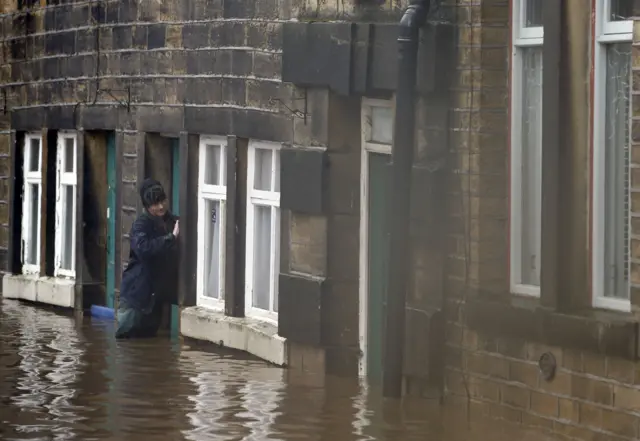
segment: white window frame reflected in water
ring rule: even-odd
[[[22,210],[22,223],[21,228],[22,232],[22,248],[21,252],[22,260],[22,270],[24,274],[40,274],[40,261],[42,221],[41,215],[42,211],[42,165],[43,148],[42,135],[33,133],[25,135],[24,145],[23,166],[24,180]],[[37,170],[30,170],[33,152],[32,145],[33,140],[37,142],[39,146],[38,151],[37,166]],[[33,207],[32,195],[33,191],[37,191],[37,207]],[[35,237],[31,234],[34,229],[37,233]],[[32,215],[35,208],[36,214],[34,219]],[[35,242],[35,249],[32,254],[32,247]]]
[[[610,81],[610,70],[619,66],[611,64],[620,61],[619,57],[609,58],[616,45],[628,45],[630,50],[633,37],[633,19],[611,20],[612,0],[597,0],[595,14],[594,56],[593,151],[593,163],[592,273],[593,307],[626,311],[630,311],[630,270],[629,266],[630,230],[630,165],[630,154],[629,123],[631,104],[626,105],[626,115],[620,115],[620,110],[610,94],[630,96],[631,60],[630,54],[626,66],[629,70],[627,81],[616,76],[616,82]],[[610,131],[621,123],[627,127],[622,140]],[[612,110],[614,120],[610,119]]]
[[[226,259],[225,248],[225,237],[227,189],[226,185],[227,141],[226,137],[201,136],[199,145],[198,218],[197,235],[198,239],[197,256],[197,305],[217,310],[224,310],[225,263]],[[211,293],[206,286],[211,273],[210,263],[215,253],[218,259],[217,272],[217,292]],[[219,159],[214,174],[210,167],[210,157],[214,149],[218,149],[217,155]],[[209,236],[213,230],[213,234],[218,233],[218,245],[217,250],[210,246]],[[218,209],[215,214],[206,208],[212,203],[218,205]],[[208,176],[215,176],[216,183],[206,182]]]
[[[58,133],[57,148],[56,200],[55,235],[55,258],[54,277],[76,278],[75,266],[76,218],[77,182],[78,178],[77,171],[77,159],[78,151],[77,134],[73,132],[62,132]],[[66,146],[67,141],[72,141],[72,151],[68,153]],[[67,196],[67,189],[71,187],[72,197],[70,201]],[[71,206],[71,219],[67,215],[69,206]],[[69,171],[69,162],[71,162],[71,170]],[[66,157],[71,152],[71,158]],[[65,257],[66,251],[70,254]]]
[[[49,311],[18,305],[4,304],[4,313],[9,313],[13,307],[20,311],[11,313],[18,318],[20,332],[17,337],[19,362],[16,367],[18,374],[16,378],[15,393],[8,397],[10,403],[19,409],[32,432],[37,426],[38,419],[33,418],[37,414],[42,427],[52,427],[56,424],[66,426],[60,437],[49,435],[49,439],[75,439],[74,425],[83,419],[78,415],[74,401],[78,394],[78,385],[84,368],[83,359],[85,347],[73,317],[64,317]]]
[[[280,158],[281,144],[272,142],[250,140],[248,148],[247,193],[246,246],[245,302],[245,311],[248,316],[266,320],[276,324],[278,319],[278,283],[280,267]],[[254,289],[256,285],[254,279],[256,264],[254,256],[256,250],[257,240],[255,232],[257,226],[256,213],[257,209],[268,209],[270,217],[269,272],[268,309],[256,306],[254,299]],[[257,189],[255,177],[256,176],[257,156],[259,151],[269,151],[271,160],[268,172],[269,188]]]
[[[542,49],[544,34],[541,22],[541,0],[513,0],[512,32],[511,127],[510,239],[510,291],[515,294],[537,297],[541,294],[539,284],[541,261],[541,200],[542,176],[541,172],[542,148]],[[527,74],[533,74],[539,82],[537,90],[526,83]],[[532,26],[527,13],[532,10],[534,5],[538,6]],[[531,263],[525,271],[525,261]],[[529,94],[535,89],[535,95]]]

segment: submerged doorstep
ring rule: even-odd
[[[287,339],[277,335],[277,326],[256,319],[231,317],[227,316],[222,312],[196,306],[187,308],[181,312],[180,331],[183,336],[199,340],[212,342],[221,346],[244,351],[276,365],[281,366],[287,366]]]
[[[14,275],[8,274],[3,277],[2,284],[2,295],[4,298],[24,300],[56,306],[68,308],[74,308],[75,302],[75,281],[71,280],[51,277],[45,277],[34,275]]]

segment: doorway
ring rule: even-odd
[[[83,163],[79,166],[82,171],[83,189],[82,237],[84,242],[84,257],[80,264],[82,268],[83,294],[85,308],[93,305],[104,306],[113,309],[115,305],[116,260],[115,256],[116,238],[116,170],[115,131],[89,131],[84,133],[83,154]]]
[[[171,135],[157,134],[147,134],[145,141],[145,163],[144,167],[145,178],[153,178],[160,182],[170,200],[170,210],[175,216],[180,216],[180,200],[179,196],[180,182],[180,161],[179,138]],[[175,335],[179,329],[179,311],[177,287],[177,270],[174,292],[163,312],[162,327],[170,329]]]
[[[385,328],[385,312],[387,297],[388,257],[389,239],[387,224],[387,201],[390,184],[390,168],[392,145],[392,109],[390,101],[364,99],[362,107],[362,128],[360,214],[360,284],[359,331],[361,355],[359,370],[361,377],[365,377],[370,385],[381,386],[383,375],[384,342]]]
[[[106,283],[107,297],[106,307],[111,308],[115,308],[116,255],[116,208],[116,156],[115,133],[110,131],[107,135],[106,146],[107,168],[107,182],[108,186],[107,191],[107,279]]]
[[[389,164],[391,156],[387,154],[371,152],[366,152],[367,174],[365,181],[367,187],[365,219],[366,227],[366,255],[364,259],[365,270],[366,320],[366,376],[371,384],[380,384],[382,379],[382,373],[384,350],[383,343],[384,339],[388,257],[388,233],[386,225],[386,219],[387,191],[389,187]]]

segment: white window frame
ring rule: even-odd
[[[77,159],[78,149],[77,134],[74,132],[60,132],[58,135],[57,148],[56,199],[56,216],[55,221],[56,225],[55,238],[55,259],[54,276],[75,279],[76,275],[76,249],[75,245],[76,237],[76,223],[77,177]],[[62,261],[64,234],[66,227],[68,221],[72,222],[72,242],[71,269],[61,269]],[[73,153],[73,168],[71,172],[65,172],[66,166],[66,154],[65,143],[67,139],[72,139],[74,144]],[[65,217],[67,204],[65,188],[68,186],[73,187],[73,201],[70,202],[74,205],[72,219],[70,220]]]
[[[22,247],[22,270],[24,274],[40,274],[40,269],[41,233],[35,238],[30,237],[31,209],[31,185],[38,185],[38,207],[37,214],[38,233],[43,228],[41,215],[42,201],[42,170],[43,142],[42,135],[38,133],[25,135],[24,148],[24,161],[23,165],[24,175],[23,200],[22,221],[22,235],[21,239]],[[31,159],[31,140],[36,140],[40,143],[38,164],[40,169],[36,172],[28,172]],[[35,258],[36,264],[31,264],[27,263],[29,256],[30,245],[32,241],[36,241],[36,254]]]
[[[525,27],[526,0],[513,0],[511,63],[512,70],[511,79],[511,138],[510,159],[511,163],[510,202],[510,289],[513,294],[535,297],[540,297],[540,286],[521,284],[521,266],[522,208],[521,199],[522,189],[522,175],[518,171],[522,164],[522,94],[523,62],[521,49],[531,47],[542,47],[544,36],[543,27]]]
[[[611,0],[596,0],[596,34],[598,43],[613,42],[624,42],[632,40],[633,28],[633,20],[615,21],[609,20],[611,13]]]
[[[201,136],[199,144],[198,208],[198,220],[197,233],[198,237],[197,256],[197,305],[216,310],[224,310],[225,286],[225,268],[226,258],[225,239],[227,188],[226,184],[227,146],[227,137],[215,136]],[[210,250],[204,238],[207,222],[211,222],[211,214],[205,211],[207,201],[220,202],[220,212],[216,214],[216,222],[220,223],[220,236],[219,241],[220,253],[219,266],[220,264],[219,298],[213,298],[204,295],[205,285],[205,261]],[[205,177],[207,145],[219,145],[221,149],[220,153],[221,157],[218,173],[220,177],[220,185],[205,184]]]
[[[359,362],[359,376],[363,378],[367,376],[368,370],[367,360],[368,352],[368,322],[369,254],[368,226],[369,212],[369,190],[368,186],[369,176],[369,154],[374,153],[391,155],[393,145],[372,141],[372,118],[373,108],[380,107],[394,109],[394,101],[369,98],[363,98],[361,108],[361,144],[360,201],[359,262],[359,342],[361,355]]]
[[[281,144],[273,142],[250,140],[248,148],[246,236],[246,262],[245,285],[245,312],[247,316],[263,319],[277,325],[278,314],[275,310],[275,296],[279,289],[280,255],[280,192],[258,190],[254,189],[255,169],[255,155],[257,149],[265,149],[272,150],[272,173],[275,179],[280,179],[277,175],[279,167]],[[254,223],[255,205],[273,207],[271,214],[271,250],[270,254],[271,264],[270,273],[272,278],[270,288],[270,310],[261,309],[253,306],[253,285]]]
[[[607,44],[633,42],[633,20],[619,21],[609,21],[611,4],[610,0],[596,0],[595,18],[594,59],[594,84],[593,159],[593,193],[592,270],[592,303],[594,307],[628,312],[632,309],[630,299],[620,299],[605,296],[605,206],[606,166],[605,162],[606,94]]]

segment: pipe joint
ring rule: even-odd
[[[402,17],[399,23],[400,29],[398,40],[414,40],[416,31],[425,24],[430,4],[430,0],[411,0]]]

